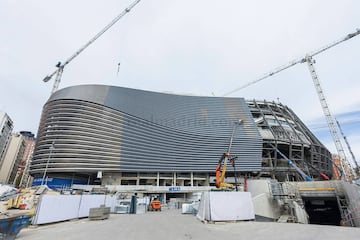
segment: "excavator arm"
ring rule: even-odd
[[[226,173],[227,167],[227,161],[229,160],[233,167],[235,167],[235,162],[234,162],[237,157],[231,157],[229,153],[227,152],[221,156],[221,157],[218,163],[215,171],[216,173],[216,182],[215,184],[218,189],[223,189],[221,188],[229,189],[233,189],[234,187],[234,185],[229,183],[225,183],[224,181]]]
[[[223,153],[223,154],[220,159],[218,163],[215,171],[216,173],[216,187],[219,188],[221,187],[221,183],[223,183],[225,177],[226,167],[227,164],[225,163],[227,162],[226,159],[230,156],[229,153]],[[224,165],[223,167],[223,163],[224,161]]]

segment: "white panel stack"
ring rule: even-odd
[[[81,204],[79,207],[78,214],[78,218],[86,217],[89,216],[89,212],[90,208],[93,208],[100,207],[100,205],[105,205],[105,196],[107,195],[82,195]]]
[[[46,223],[62,221],[76,218],[78,217],[78,213],[81,197],[80,195],[43,195],[39,200],[37,207],[36,214],[32,222],[34,224],[42,224]]]
[[[90,208],[99,207],[104,204],[106,207],[110,207],[112,211],[114,211],[115,201],[115,196],[107,195],[42,195],[38,203],[35,216],[32,221],[32,224],[42,224],[56,222],[73,219],[77,218],[88,217]]]
[[[211,221],[228,221],[247,220],[251,220],[255,219],[254,207],[252,201],[250,192],[205,192],[202,196],[197,216],[200,220]]]

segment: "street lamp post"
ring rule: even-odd
[[[49,149],[50,149],[49,155],[47,161],[43,175],[41,183],[41,185],[44,185],[45,178],[46,176],[49,163],[49,162],[51,158],[52,153],[55,148],[54,147],[54,141],[53,141]]]
[[[234,122],[234,124],[231,136],[230,141],[228,148],[228,152],[229,154],[232,146],[232,145],[235,131],[237,127],[243,123],[243,120],[241,119],[237,120],[239,121]]]
[[[233,128],[231,137],[230,142],[228,149],[228,153],[230,154],[231,147],[233,142],[234,134],[237,127],[243,123],[243,120],[241,119],[237,120],[239,121],[234,122],[234,126]],[[234,158],[230,158],[232,159],[230,160],[233,167],[234,173],[235,189],[237,191],[238,191],[237,182],[236,170],[235,165],[235,159],[238,157],[232,157]]]

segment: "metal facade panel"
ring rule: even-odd
[[[55,93],[45,105],[39,129],[38,140],[31,169],[33,173],[42,172],[49,155],[49,145],[54,141],[57,146],[51,157],[51,171],[86,171],[95,172],[99,170],[107,171],[166,172],[208,172],[213,171],[220,157],[227,149],[235,122],[242,118],[243,123],[236,128],[231,153],[238,156],[237,171],[261,171],[262,140],[244,98],[231,98],[184,96],[151,92],[126,88],[95,85],[87,85],[66,88]]]

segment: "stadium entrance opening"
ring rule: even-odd
[[[338,204],[336,197],[308,197],[303,199],[306,211],[309,216],[309,222],[310,224],[333,225],[339,226],[341,221],[341,216]]]

